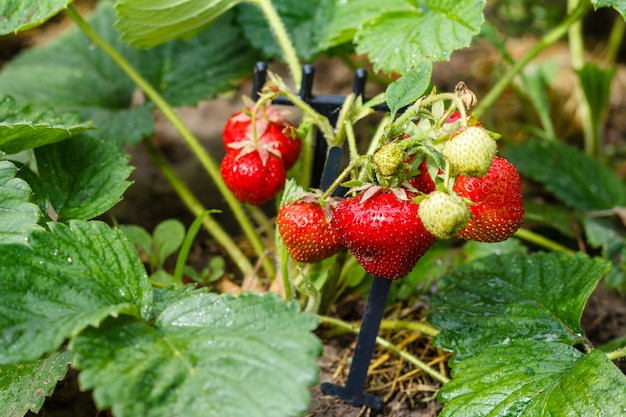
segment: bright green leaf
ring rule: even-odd
[[[196,34],[211,24],[232,7],[242,2],[244,0],[180,0],[174,3],[169,0],[118,0],[115,6],[118,18],[116,25],[117,29],[121,32],[123,40],[137,47],[146,48],[153,47],[171,40],[190,37]]]
[[[581,87],[589,105],[590,116],[594,130],[598,130],[609,103],[612,81],[616,72],[616,68],[604,69],[593,63],[586,63],[583,67],[576,71],[579,78]]]
[[[410,70],[401,77],[389,85],[385,93],[385,99],[391,111],[392,117],[402,108],[411,104],[421,97],[428,88],[430,84],[432,73],[432,61],[422,61],[417,67]]]
[[[155,228],[153,232],[153,241],[155,249],[155,254],[157,262],[156,266],[163,266],[163,262],[171,255],[175,253],[183,242],[185,235],[185,227],[182,222],[176,219],[169,219],[159,223]]]
[[[608,262],[598,258],[591,259],[581,253],[571,256],[555,253],[538,253],[530,255],[516,254],[490,256],[456,268],[450,275],[443,278],[442,287],[432,300],[433,311],[428,320],[442,332],[434,339],[437,346],[457,352],[457,357],[465,357],[485,346],[508,343],[517,339],[556,341],[573,344],[581,341],[583,332],[580,326],[581,315],[587,299],[598,282],[609,269]]]
[[[0,160],[0,244],[15,243],[20,243],[25,244],[27,238],[31,231],[35,228],[41,214],[39,208],[34,204],[28,201],[32,194],[30,186],[22,179],[16,178],[17,168],[13,163],[5,160]]]
[[[606,355],[596,349],[586,356],[572,347],[558,343],[518,340],[505,345],[487,347],[472,357],[452,364],[452,380],[440,390],[440,399],[447,403],[439,417],[479,417],[484,416],[547,417],[590,416],[620,417],[626,415],[626,376],[607,359]]]
[[[381,13],[374,19],[366,22],[356,36],[356,52],[362,54],[367,54],[376,71],[406,73],[426,61],[435,62],[448,60],[453,51],[469,46],[473,37],[478,34],[484,20],[483,9],[485,4],[485,0],[466,0],[453,2],[449,0],[426,0],[420,3],[420,7],[409,10]]]
[[[36,413],[40,410],[47,396],[52,394],[56,386],[57,381],[61,381],[67,373],[71,356],[69,351],[61,351],[31,362],[9,365],[0,367],[0,415],[7,417],[23,417],[29,410]]]
[[[48,0],[44,1],[38,0],[4,0],[0,5],[0,35],[4,35],[37,26],[43,23],[67,7],[73,0]]]
[[[71,136],[84,132],[89,128],[89,124],[80,124],[76,116],[69,114],[58,116],[51,110],[35,108],[31,105],[19,106],[11,96],[2,96],[0,100],[0,150],[9,153],[14,153],[63,140]]]
[[[626,204],[626,187],[616,175],[596,160],[591,159],[585,153],[574,147],[558,141],[547,141],[529,140],[520,146],[508,147],[503,153],[506,159],[512,162],[521,173],[541,183],[558,198],[570,206],[582,210],[598,210],[607,209]]]
[[[75,336],[88,325],[97,325],[109,315],[128,314],[147,314],[147,308],[151,301],[152,293],[144,268],[133,246],[120,231],[113,230],[102,222],[71,221],[68,225],[60,223],[48,223],[50,231],[35,230],[29,238],[29,245],[0,245],[0,268],[3,272],[0,280],[0,364],[35,360],[44,354],[58,349],[65,340]]]
[[[335,0],[335,3],[326,25],[320,29],[323,33],[320,46],[324,49],[328,49],[343,44],[352,42],[357,34],[359,28],[365,23],[376,18],[382,13],[396,11],[404,11],[408,12],[414,9],[404,0],[389,0],[382,2],[374,2],[370,0],[355,0],[345,1]]]
[[[35,149],[40,176],[47,190],[51,204],[58,216],[59,221],[65,221],[71,219],[80,219],[87,220],[95,217],[105,212],[121,200],[122,195],[131,183],[127,179],[133,169],[128,163],[130,157],[113,143],[84,135]]]
[[[174,415],[189,417],[245,417],[296,416],[306,411],[309,403],[308,386],[317,380],[318,370],[315,358],[320,353],[321,343],[311,332],[318,325],[315,316],[300,312],[298,303],[286,303],[273,294],[261,295],[246,292],[239,297],[185,290],[186,297],[175,297],[168,289],[170,304],[163,308],[153,327],[132,317],[123,317],[108,320],[98,328],[87,329],[70,346],[76,353],[75,365],[81,370],[79,381],[83,389],[93,389],[96,402],[100,408],[110,408],[116,417],[170,417]]]
[[[620,13],[623,18],[626,18],[626,2],[623,0],[592,0],[591,2],[595,9],[605,7],[609,7],[613,8]]]

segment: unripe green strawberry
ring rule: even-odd
[[[472,216],[465,228],[458,233],[459,238],[484,242],[498,242],[506,240],[514,234],[522,225],[525,213],[523,202],[521,177],[514,166],[503,158],[495,157],[488,173],[480,178],[458,177],[453,188],[458,195],[476,203],[469,206]]]
[[[405,153],[396,143],[392,142],[385,144],[373,154],[373,163],[377,173],[386,178],[390,177],[400,171],[404,164]]]
[[[440,239],[448,239],[454,236],[465,227],[470,218],[470,211],[460,197],[449,194],[443,191],[434,191],[425,197],[420,204],[419,214],[424,226],[431,234]]]
[[[296,261],[306,263],[317,263],[339,252],[343,247],[337,235],[331,227],[329,222],[332,215],[332,209],[331,204],[327,204],[323,209],[317,201],[300,200],[283,205],[279,210],[277,218],[278,229],[289,255]]]
[[[463,175],[469,177],[480,177],[487,173],[496,154],[497,150],[497,146],[495,141],[484,128],[473,126],[459,128],[444,145],[442,152],[444,156],[448,161],[455,175]]]

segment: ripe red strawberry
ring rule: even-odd
[[[407,192],[408,200],[401,200],[388,189],[377,193],[362,202],[362,195],[345,198],[335,209],[331,224],[343,244],[348,248],[365,270],[371,274],[389,279],[398,279],[409,273],[418,261],[435,241],[434,237],[426,231],[418,215],[419,205],[411,201],[416,195]]]
[[[220,172],[224,181],[227,186],[239,201],[255,205],[260,205],[267,202],[277,195],[284,185],[286,180],[286,176],[285,169],[281,160],[276,156],[272,154],[268,154],[265,163],[263,162],[259,152],[255,151],[247,153],[242,153],[234,150],[227,153],[222,162],[220,168]]]
[[[343,247],[337,235],[331,227],[329,222],[332,215],[332,207],[328,203],[324,208],[320,206],[319,202],[313,199],[309,200],[304,199],[285,204],[279,210],[277,218],[278,229],[289,255],[296,261],[306,263],[317,263],[339,252]]]
[[[524,219],[524,211],[521,179],[519,173],[511,163],[500,157],[495,157],[487,174],[479,178],[474,178],[459,176],[456,181],[453,190],[459,195],[475,203],[469,206],[472,216],[467,225],[457,236],[463,239],[485,242],[497,242],[506,240],[518,230]]]
[[[278,111],[271,107],[266,107],[265,112],[259,111],[256,120],[256,130],[259,146],[265,146],[267,150],[279,154],[283,161],[286,170],[289,170],[295,163],[298,158],[301,149],[302,143],[295,133],[295,127],[284,118]],[[239,149],[247,146],[251,146],[249,142],[253,142],[251,118],[249,112],[241,111],[232,115],[227,121],[223,130],[222,137],[224,146],[227,151],[234,149]]]

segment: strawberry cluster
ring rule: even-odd
[[[485,129],[478,120],[460,111],[444,111],[443,100],[450,99],[449,95],[437,101],[435,96],[428,97],[430,110],[421,102],[388,126],[383,142],[369,158],[353,160],[346,173],[360,167],[358,178],[341,184],[350,188],[348,195],[342,198],[329,197],[332,190],[309,192],[299,189],[295,196],[286,191],[277,218],[277,226],[288,253],[296,262],[317,263],[347,248],[367,272],[388,279],[398,279],[406,275],[437,240],[455,238],[485,242],[498,242],[508,239],[518,230],[524,219],[521,177],[512,164],[497,155],[496,134]],[[272,107],[266,107],[253,122],[249,111],[233,115],[224,129],[224,144],[228,151],[221,168],[224,181],[239,200],[254,204],[262,204],[275,196],[285,183],[285,173],[297,159],[301,144],[290,125]],[[454,103],[458,108],[476,100],[465,89],[466,96]]]
[[[255,205],[261,205],[269,201],[276,196],[285,185],[287,171],[292,168],[298,158],[302,146],[300,138],[296,136],[294,126],[289,122],[274,108],[270,106],[262,106],[257,112],[254,122],[252,116],[253,108],[248,108],[234,114],[229,118],[223,130],[222,138],[224,146],[227,152],[220,166],[220,173],[226,185],[239,201]]]

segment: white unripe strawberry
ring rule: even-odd
[[[460,127],[444,145],[442,151],[444,156],[448,161],[452,169],[454,175],[464,175],[468,177],[480,177],[487,173],[496,154],[497,150],[497,146],[495,141],[484,128],[476,126]]]
[[[470,218],[470,212],[468,208],[461,198],[455,195],[449,194],[443,191],[433,191],[422,200],[419,205],[419,215],[425,228],[433,235],[439,239],[448,239],[454,236],[466,226]]]

